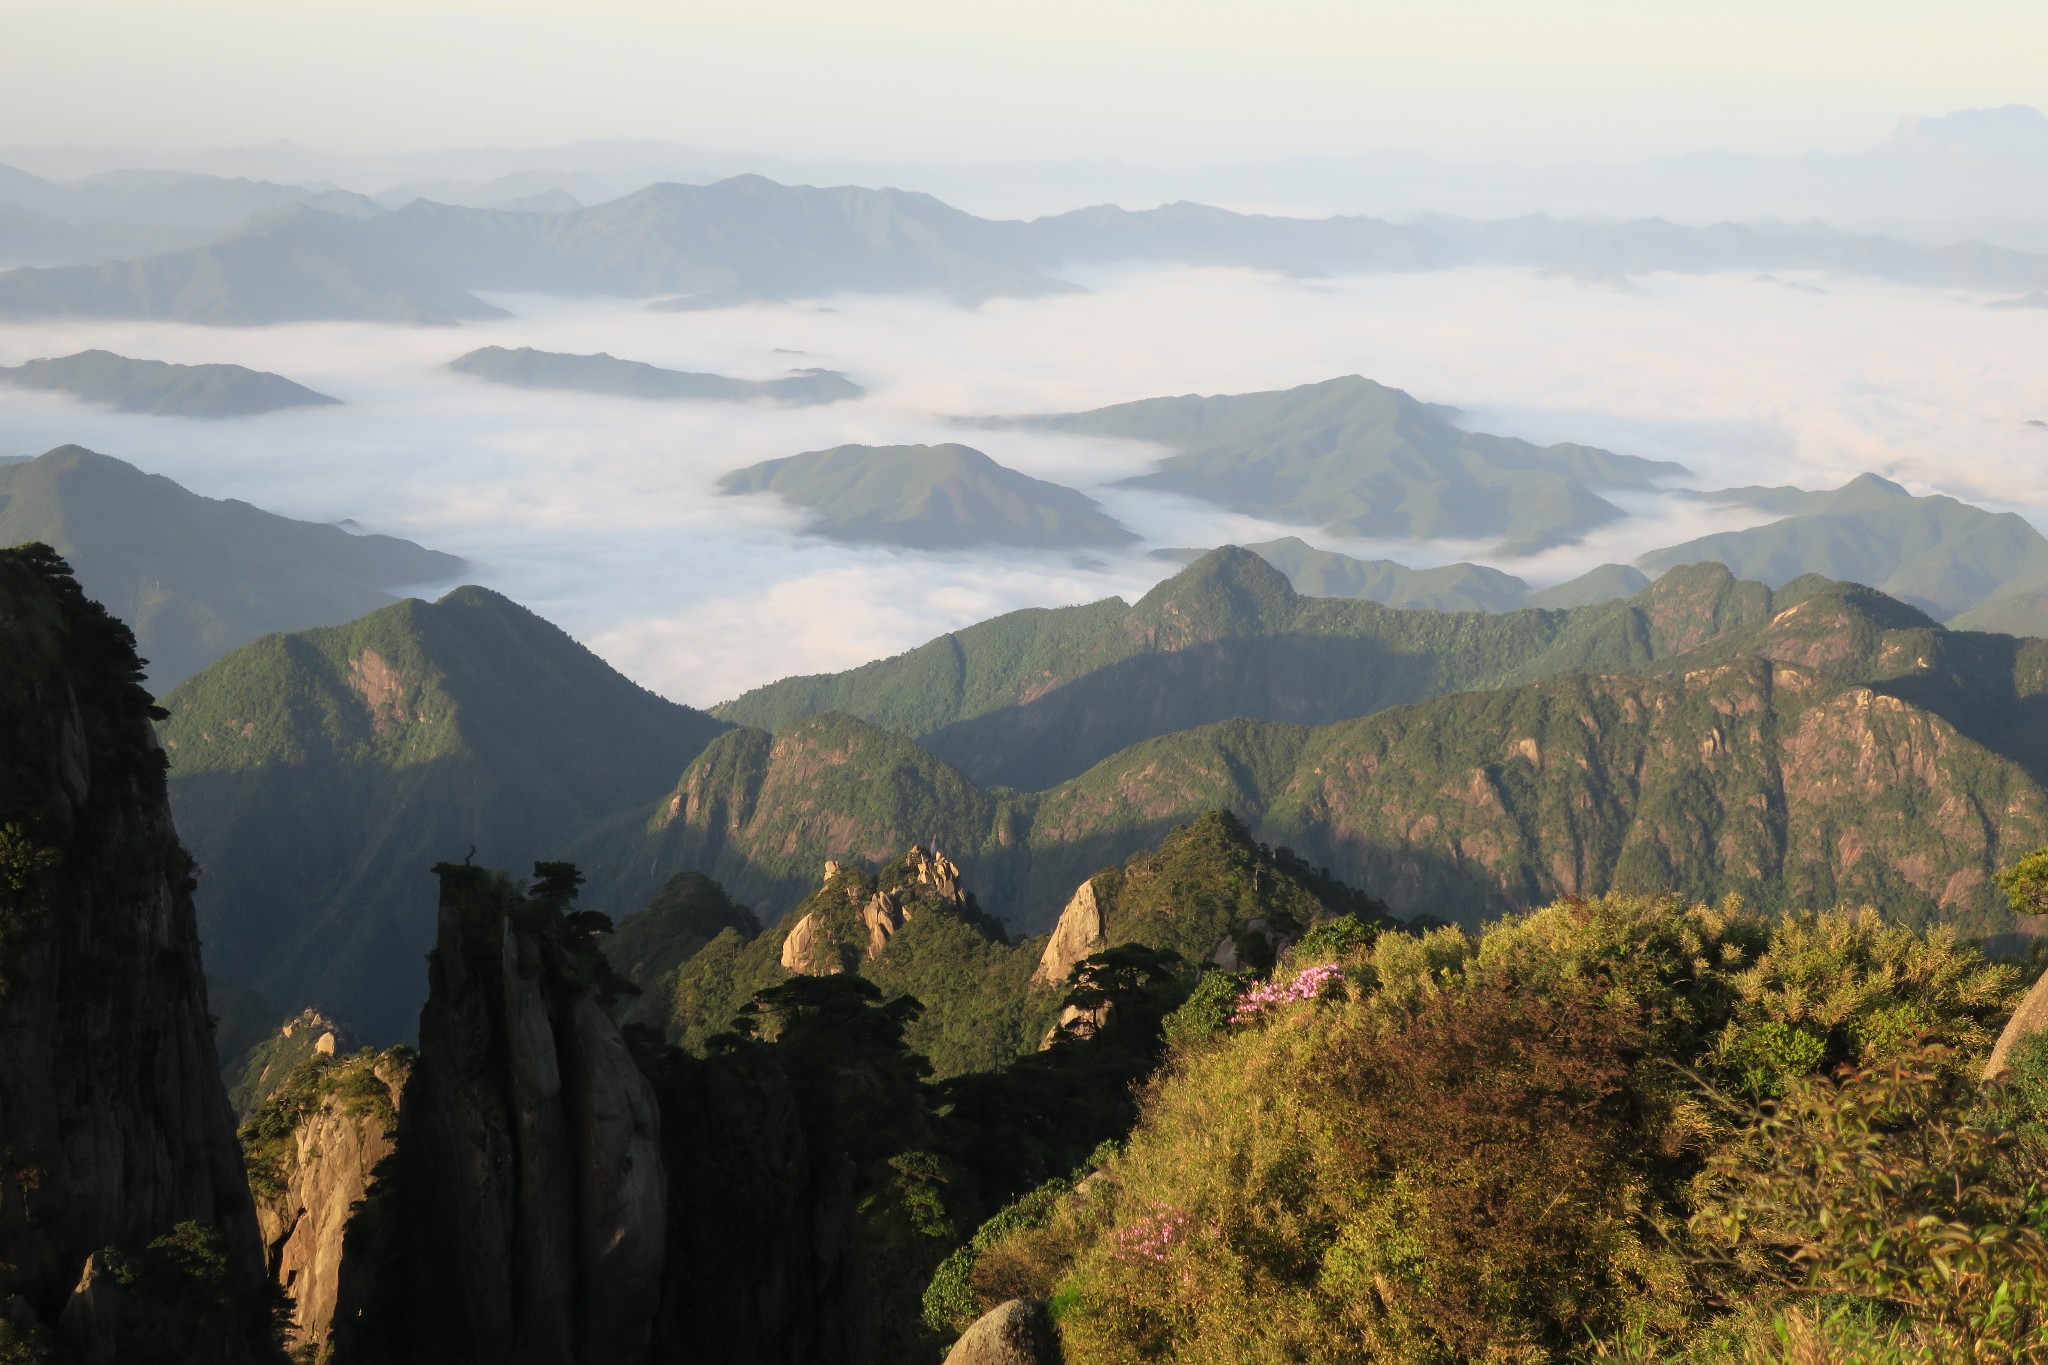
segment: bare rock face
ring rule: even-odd
[[[481,869],[443,865],[438,943],[430,961],[430,997],[421,1017],[419,1057],[401,1115],[399,1170],[415,1294],[415,1320],[438,1334],[435,1357],[458,1365],[639,1365],[647,1358],[665,1263],[666,1186],[656,1096],[608,1016],[575,982],[563,945],[535,926],[508,882]]]
[[[915,873],[919,885],[929,889],[932,899],[954,907],[965,906],[967,897],[958,866],[935,848],[928,851],[914,844],[906,853],[906,861]]]
[[[1037,1299],[1014,1299],[999,1305],[973,1323],[945,1357],[945,1365],[1063,1365],[1064,1359],[1056,1327],[1045,1302]]]
[[[258,1185],[257,1213],[271,1274],[295,1301],[292,1345],[310,1347],[315,1360],[327,1360],[341,1284],[346,1236],[356,1208],[371,1197],[380,1165],[395,1151],[397,1109],[410,1068],[402,1053],[353,1058],[334,1069],[332,1088],[297,1126]],[[367,1074],[369,1094],[339,1092],[357,1069]],[[252,1162],[270,1155],[252,1152]]]
[[[137,1252],[184,1220],[220,1228],[230,1256],[253,1280],[261,1274],[260,1245],[228,1100],[218,1069],[193,908],[194,866],[175,834],[165,796],[164,761],[151,729],[152,709],[127,630],[83,597],[60,559],[41,546],[0,551],[0,1173],[0,1302],[18,1294],[44,1323],[55,1323],[90,1257],[107,1247]]]
[[[889,892],[878,892],[866,902],[861,911],[862,924],[868,935],[864,956],[870,961],[880,956],[895,933],[912,918],[911,911]]]
[[[823,923],[816,913],[803,915],[790,931],[782,946],[780,961],[784,969],[794,974],[815,975],[830,975],[843,972],[847,969],[836,945],[830,941]]]
[[[2034,984],[2008,1022],[1996,1043],[1983,1072],[1984,1080],[1995,1079],[2008,1068],[2013,1050],[2029,1036],[2048,1028],[2048,976],[2044,976]]]
[[[1032,979],[1036,985],[1056,987],[1065,983],[1076,964],[1107,946],[1106,921],[1091,878],[1080,886],[1067,903],[1051,935]]]

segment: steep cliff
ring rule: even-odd
[[[394,1152],[398,1107],[412,1060],[408,1050],[394,1049],[381,1054],[367,1050],[341,1058],[317,1052],[278,1083],[240,1130],[271,1278],[294,1300],[292,1341],[318,1361],[329,1360],[350,1224],[357,1208],[378,1190],[380,1167]]]
[[[415,1303],[413,1323],[438,1340],[420,1344],[442,1360],[483,1365],[638,1365],[649,1351],[666,1254],[667,1197],[657,1100],[600,1000],[614,984],[589,938],[608,921],[566,910],[574,891],[574,870],[542,863],[536,895],[528,900],[501,876],[468,866],[442,865],[438,939],[429,965],[430,995],[420,1020],[420,1055],[402,1107],[399,1170],[415,1284],[434,1286],[432,1312]]]
[[[186,1221],[218,1228],[230,1264],[254,1278],[261,1260],[255,1220],[215,1053],[193,907],[194,867],[175,835],[165,796],[164,765],[130,632],[82,594],[63,561],[43,546],[0,551],[0,1173],[0,1301],[19,1293],[45,1322],[54,1322],[92,1254],[108,1246],[137,1252]]]

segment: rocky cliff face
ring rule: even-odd
[[[405,1049],[379,1053],[365,1051],[336,1061],[320,1052],[290,1075],[242,1129],[268,1267],[273,1278],[294,1300],[292,1342],[318,1361],[329,1360],[341,1291],[347,1238],[354,1212],[378,1190],[380,1169],[395,1149],[397,1114],[411,1062]],[[304,1033],[303,1019],[286,1026]]]
[[[667,1189],[656,1095],[596,997],[588,935],[558,904],[523,899],[505,879],[477,868],[442,866],[438,940],[430,962],[430,998],[420,1018],[420,1059],[407,1090],[401,1123],[400,1181],[415,1285],[431,1286],[432,1303],[414,1303],[413,1321],[434,1336],[439,1359],[483,1365],[636,1365],[648,1357],[666,1258]]]
[[[255,1220],[215,1053],[192,901],[195,868],[178,841],[165,800],[164,765],[129,631],[83,597],[62,561],[40,546],[0,552],[0,1301],[19,1293],[45,1322],[54,1322],[92,1253],[109,1246],[136,1250],[188,1219],[220,1228],[231,1256],[254,1276],[261,1261]]]

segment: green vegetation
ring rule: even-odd
[[[303,1067],[358,1051],[352,1031],[310,1009],[278,1025],[272,1024],[256,1042],[226,1062],[222,1068],[230,1103],[243,1120],[267,1102],[280,1086],[286,1085]]]
[[[1498,554],[1520,555],[1571,541],[1622,513],[1592,490],[1596,486],[1646,490],[1659,478],[1686,474],[1684,467],[1575,445],[1539,447],[1520,440],[1466,432],[1451,424],[1448,411],[1354,374],[1278,392],[1157,398],[1059,416],[992,419],[988,425],[1131,438],[1159,443],[1176,451],[1154,472],[1124,481],[1131,486],[1197,497],[1243,513],[1296,523],[1316,523],[1339,535],[1414,539],[1499,537]]]
[[[299,1161],[298,1135],[305,1122],[332,1103],[351,1116],[370,1116],[387,1132],[395,1129],[397,1090],[414,1057],[408,1048],[396,1048],[381,1052],[366,1048],[344,1056],[315,1054],[295,1067],[245,1116],[238,1130],[251,1190],[261,1200],[282,1195]]]
[[[1137,538],[1077,491],[1018,473],[961,444],[894,446],[848,445],[771,460],[729,473],[719,483],[726,494],[771,493],[812,514],[808,531],[847,541],[889,543],[921,549],[953,549],[988,546],[1051,548],[1117,546]]]
[[[220,1233],[197,1222],[184,1222],[156,1240],[137,1256],[119,1258],[112,1272],[119,1293],[114,1354],[121,1362],[142,1365],[286,1365],[285,1343],[291,1320],[291,1302],[280,1286],[266,1278],[252,1277],[232,1262]]]
[[[796,370],[783,378],[761,381],[737,379],[713,374],[676,371],[602,354],[581,355],[489,346],[471,351],[449,363],[448,369],[495,383],[527,388],[557,389],[656,400],[698,399],[732,401],[762,400],[795,405],[821,404],[861,397],[865,391],[838,372],[816,368]]]
[[[167,696],[163,737],[180,831],[208,871],[199,905],[213,972],[279,1001],[308,1003],[381,1044],[410,1037],[425,988],[415,965],[433,940],[434,896],[428,867],[474,848],[496,862],[527,861],[563,848],[600,818],[662,793],[723,725],[632,684],[559,630],[494,593],[463,587],[432,604],[408,599],[345,626],[263,638],[218,663]]]
[[[460,559],[387,536],[353,536],[338,527],[293,521],[235,501],[200,498],[171,481],[80,447],[65,445],[24,464],[0,465],[0,546],[41,540],[71,559],[85,591],[133,628],[159,690],[188,676],[228,651],[267,632],[347,621],[392,602],[388,587],[450,579],[463,567]]]
[[[1344,992],[1282,1005],[1174,1044],[1127,1144],[1088,1181],[1038,1197],[974,1246],[964,1306],[958,1265],[932,1291],[949,1324],[1019,1292],[1053,1300],[1070,1357],[1093,1362],[1342,1359],[1409,1361],[1736,1358],[1813,1304],[1859,1303],[1876,1329],[1995,1351],[2037,1339],[2048,1258],[2038,1257],[2037,1141],[2013,1126],[2009,1086],[1980,1091],[1964,1078],[2019,995],[2015,969],[1985,963],[1948,932],[1889,928],[1869,912],[1767,916],[1669,899],[1618,896],[1561,903],[1468,937],[1456,930],[1380,936],[1342,959]],[[1742,1045],[1790,1028],[1820,1045],[1775,1053],[1785,1100],[1758,1110],[1739,1097],[1760,1050]]]
[[[917,879],[926,854],[917,849],[874,870],[843,862],[775,927],[761,934],[748,922],[713,924],[730,904],[716,884],[690,873],[671,882],[645,911],[624,921],[605,953],[646,990],[628,1016],[661,1027],[682,1046],[700,1053],[728,1028],[754,995],[786,979],[785,942],[809,919],[817,958],[807,970],[848,970],[873,982],[888,996],[919,1000],[922,1012],[904,1025],[907,1043],[930,1062],[938,1079],[1001,1068],[1042,1046],[1072,991],[1032,982],[1047,942],[1042,936],[1012,942],[969,892],[941,890]],[[1236,817],[1218,809],[1169,830],[1159,845],[1089,877],[1104,917],[1106,950],[1136,944],[1191,965],[1220,952],[1256,971],[1270,970],[1277,952],[1309,933],[1367,935],[1388,922],[1379,903],[1283,849],[1261,847]],[[877,948],[862,914],[881,895],[904,919]],[[694,918],[677,911],[683,897],[711,913]]]
[[[1945,496],[1915,497],[1898,485],[1867,473],[1832,491],[1812,492],[1791,488],[1738,488],[1700,496],[1718,502],[1778,514],[1785,519],[1749,530],[1716,534],[1646,555],[1638,562],[1653,575],[1672,566],[1710,560],[1724,563],[1739,576],[1778,586],[1804,573],[1869,585],[1964,629],[2002,629],[2031,635],[2048,631],[2048,616],[2014,610],[2048,589],[2048,539],[2015,513],[1991,513]]]
[[[1765,624],[1804,595],[1799,583],[1776,595],[1709,565],[1674,572],[1632,599],[1562,611],[1491,613],[1396,610],[1367,601],[1303,597],[1265,560],[1240,548],[1214,550],[1129,606],[1117,598],[1074,608],[1018,611],[939,638],[908,653],[841,673],[785,679],[714,708],[725,720],[778,732],[804,717],[835,710],[910,737],[979,782],[1039,791],[1141,741],[1236,716],[1323,725],[1438,696],[1573,671],[1643,672],[1717,634]]]
[[[1487,566],[1461,562],[1427,569],[1414,569],[1388,560],[1365,560],[1313,547],[1293,536],[1243,546],[1283,572],[1297,592],[1309,596],[1359,598],[1401,608],[1451,612],[1504,612],[1530,607],[1565,609],[1633,597],[1649,586],[1651,580],[1638,569],[1618,564],[1603,565],[1574,579],[1535,591],[1522,579]],[[1192,563],[1201,551],[1162,550],[1154,556]]]
[[[102,350],[87,350],[67,357],[35,359],[13,367],[0,366],[0,385],[36,390],[64,392],[118,411],[201,418],[222,418],[257,414],[291,407],[333,405],[340,402],[277,375],[230,364],[186,365],[128,358]]]
[[[730,765],[703,758],[629,843],[625,831],[604,862],[639,877],[704,866],[771,914],[796,900],[804,866],[852,847],[899,846],[934,828],[1000,917],[1026,931],[1044,930],[1079,880],[1211,808],[1233,809],[1263,841],[1289,847],[1382,898],[1397,915],[1433,915],[1471,925],[1560,895],[1674,889],[1709,900],[1736,893],[1768,908],[1867,902],[1912,923],[1952,922],[1979,933],[2008,928],[2010,911],[1991,878],[2004,863],[2048,839],[2042,740],[2030,697],[2048,690],[2042,647],[2008,638],[1947,633],[1890,599],[1835,584],[1802,597],[1701,574],[1689,598],[1674,584],[1623,616],[1577,622],[1543,663],[1633,651],[1648,673],[1577,674],[1428,701],[1318,728],[1240,720],[1174,733],[1135,745],[1035,796],[980,789],[909,742],[837,716],[804,720],[775,737],[740,731],[722,740]],[[620,880],[618,898],[648,894],[645,880]]]

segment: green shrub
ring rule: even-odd
[[[1279,1004],[1256,1029],[1226,1030],[1151,1082],[1127,1149],[1043,1219],[981,1247],[965,1273],[989,1293],[1028,1293],[1058,1301],[1070,1357],[1095,1362],[1453,1361],[1819,1359],[1786,1340],[1900,1351],[2032,1330],[2031,1243],[2015,1192],[2028,1186],[2028,1142],[1968,1105],[1971,1067],[2018,998],[2018,978],[1940,929],[1918,934],[1859,911],[1766,917],[1741,907],[1618,895],[1562,903],[1468,934],[1381,934],[1345,959],[1347,997]],[[1871,1075],[1905,1056],[1923,1061],[1943,1103],[1898,1092],[1858,1139],[1802,1117],[1834,1067],[1865,1061]],[[1944,1273],[2008,1279],[1967,1313],[1909,1311],[1879,1280],[1925,1299]],[[1783,1217],[1744,1225],[1780,1241],[1748,1244],[1713,1221],[1745,1180]],[[1822,1198],[1831,1177],[1809,1169],[1779,1185],[1767,1173],[1838,1148],[1847,1185]],[[1827,1277],[1794,1284],[1790,1261],[1767,1273],[1762,1247],[1798,1244]],[[1854,1163],[1877,1151],[1909,1198],[1884,1205],[1882,1183]],[[1823,1230],[1855,1225],[1867,1255],[1894,1259],[1859,1268],[1848,1240]],[[1943,1165],[1990,1193],[1934,1192]],[[1918,1116],[1905,1128],[1884,1128],[1882,1115]],[[1914,1200],[1938,1210],[1922,1233]]]
[[[1196,1047],[1221,1033],[1229,1022],[1233,1008],[1245,985],[1243,978],[1236,974],[1220,971],[1210,971],[1201,976],[1186,1000],[1165,1017],[1163,1028],[1168,1046],[1179,1051]]]

